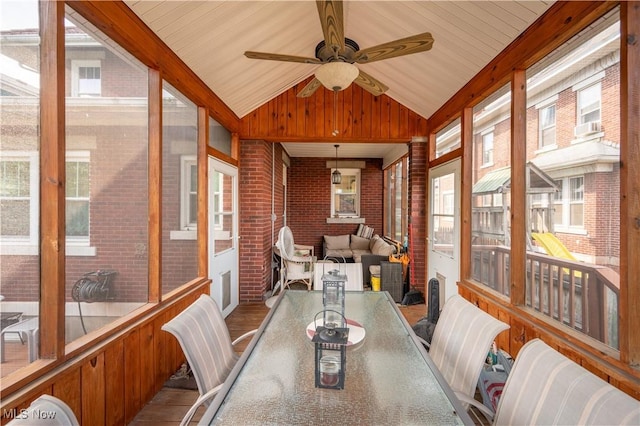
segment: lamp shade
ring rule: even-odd
[[[339,91],[346,89],[359,75],[359,70],[355,65],[345,62],[330,62],[320,66],[315,73],[315,77],[321,82],[323,86],[330,90]]]

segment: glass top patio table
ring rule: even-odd
[[[322,291],[285,290],[281,295],[265,319],[256,335],[232,371],[224,386],[204,414],[199,424],[261,425],[268,424],[375,424],[379,425],[442,424],[474,424],[417,339],[414,333],[387,292],[347,292],[345,315],[350,322],[356,322],[365,328],[365,337],[360,342],[347,348],[345,386],[343,390],[315,388],[314,346],[305,330],[322,308]]]

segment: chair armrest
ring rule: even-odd
[[[285,259],[285,261],[303,264],[308,263],[314,263],[315,261],[315,257],[313,256],[292,256],[291,258]]]
[[[454,391],[455,394],[462,403],[471,405],[483,414],[490,424],[492,424],[495,413],[479,401],[464,394]]]
[[[259,329],[255,329],[248,332],[247,332],[240,336],[232,342],[232,345],[234,345],[243,340],[254,335],[255,335],[258,330]]]
[[[197,410],[202,404],[206,404],[219,392],[223,385],[224,384],[220,384],[199,397],[189,409],[181,421],[180,426],[185,426],[189,424],[192,418]]]
[[[426,350],[430,349],[430,343],[425,340],[419,336],[416,335],[417,339],[428,349]]]
[[[314,255],[314,251],[315,247],[312,245],[307,245],[295,244],[294,242],[294,249],[301,250],[310,250],[310,256],[313,257]]]

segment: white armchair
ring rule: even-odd
[[[313,246],[296,244],[294,242],[292,233],[289,227],[284,226],[279,232],[276,248],[281,258],[280,278],[280,284],[282,289],[287,288],[292,282],[302,282],[307,286],[308,290],[312,289],[314,274],[314,264],[316,260]]]

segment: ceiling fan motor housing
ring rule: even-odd
[[[348,38],[345,38],[345,49],[341,52],[334,52],[331,48],[326,46],[326,42],[324,40],[318,43],[315,49],[315,57],[324,62],[332,62],[336,61],[352,63],[355,63],[354,57],[355,53],[360,50],[359,45],[354,41]]]

